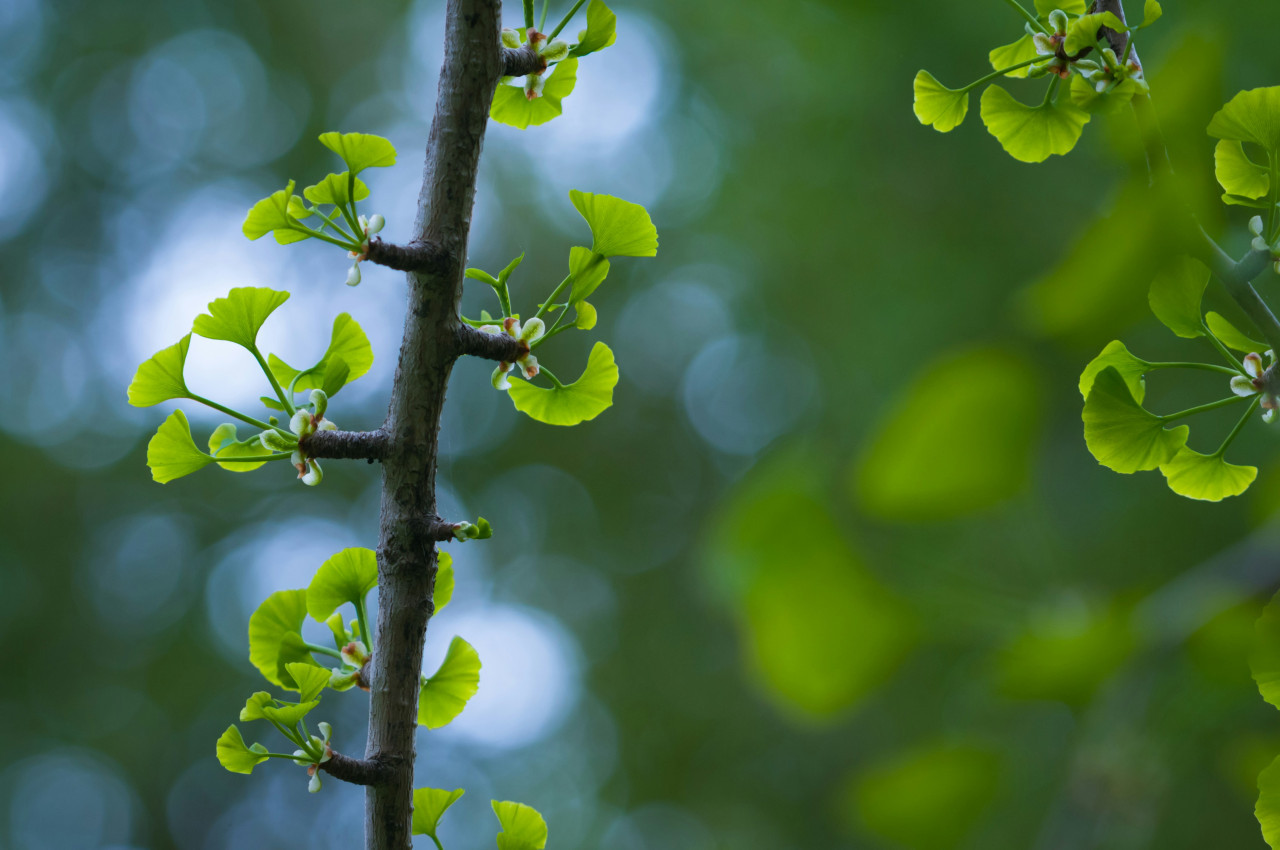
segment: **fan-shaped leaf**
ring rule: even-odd
[[[1178,256],[1157,275],[1150,286],[1148,300],[1152,311],[1158,319],[1177,335],[1184,338],[1196,338],[1204,335],[1204,329],[1201,308],[1204,292],[1209,280],[1209,270],[1196,259],[1186,256]],[[1140,402],[1143,398],[1135,392],[1135,396]]]
[[[435,674],[423,681],[419,695],[418,724],[434,729],[445,726],[460,714],[469,700],[478,690],[481,663],[478,654],[471,645],[459,637],[454,637],[448,649],[445,658]]]
[[[1252,161],[1245,152],[1239,140],[1219,140],[1215,148],[1215,175],[1226,195],[1250,199],[1260,199],[1266,196],[1270,188],[1269,169]]]
[[[184,372],[185,361],[189,347],[191,334],[189,333],[176,343],[158,352],[139,366],[128,388],[128,402],[135,407],[148,407],[170,399],[187,398],[191,395],[185,383]]]
[[[455,587],[455,577],[452,559],[449,553],[440,550],[437,557],[437,573],[434,591],[434,613],[438,615],[450,603]]]
[[[933,127],[940,132],[948,132],[961,124],[967,115],[969,100],[968,90],[952,90],[943,85],[927,71],[921,69],[914,78],[913,89],[914,94],[913,107],[915,115],[922,124]]]
[[[377,563],[375,551],[365,548],[347,548],[328,558],[316,572],[306,592],[306,607],[309,614],[318,621],[324,621],[342,604],[363,601],[368,592],[377,585]]]
[[[536,420],[552,425],[571,426],[593,419],[612,405],[613,390],[618,381],[618,371],[612,351],[603,342],[596,342],[590,354],[586,368],[580,378],[573,383],[546,389],[524,381],[514,381],[508,392],[515,407]]]
[[[1230,100],[1212,119],[1207,130],[1209,135],[1219,139],[1255,143],[1273,154],[1280,154],[1280,87],[1269,87],[1242,91]]]
[[[269,232],[274,232],[278,242],[284,244],[309,238],[306,232],[293,229],[294,223],[290,211],[301,207],[293,192],[295,182],[291,180],[286,187],[255,203],[248,213],[242,227],[243,234],[251,240],[255,240]]]
[[[357,174],[366,168],[393,166],[396,162],[396,150],[389,140],[383,137],[371,134],[327,132],[319,135],[319,141],[342,158],[351,173]]]
[[[591,295],[606,278],[610,270],[610,262],[602,256],[584,247],[571,247],[569,267],[573,281],[569,301],[569,305],[575,305]]]
[[[1082,417],[1086,444],[1099,463],[1117,472],[1126,473],[1154,469],[1171,460],[1185,444],[1189,431],[1185,425],[1166,430],[1161,419],[1142,408],[1135,400],[1121,374],[1113,367],[1107,367],[1097,374],[1085,403]]]
[[[1020,38],[1010,44],[995,48],[989,52],[989,60],[994,70],[1000,70],[1027,62],[1036,58],[1039,54],[1035,47],[1034,40],[1030,34],[1025,34]],[[1010,72],[1004,76],[1011,78],[1024,78],[1028,75],[1029,67],[1022,67]]]
[[[321,387],[329,396],[335,395],[342,387],[366,374],[374,363],[374,355],[368,338],[358,323],[348,313],[342,313],[335,318],[331,334],[331,342],[319,362],[304,370],[296,370],[274,354],[268,356],[269,367],[278,382],[285,387],[292,385],[295,393]]]
[[[569,194],[572,203],[589,225],[593,236],[592,251],[607,258],[615,256],[655,257],[658,249],[658,233],[648,213],[643,206],[608,195],[586,193],[572,189]]]
[[[218,426],[212,433],[208,442],[210,453],[217,458],[258,457],[271,454],[271,450],[263,446],[257,433],[244,441],[238,441],[237,426],[232,423],[225,423]],[[218,462],[221,468],[235,472],[247,472],[260,468],[265,462]]]
[[[331,173],[317,184],[305,188],[303,194],[314,205],[327,204],[342,205],[366,199],[369,194],[368,186],[358,178],[355,178],[354,189],[354,198],[349,193],[351,171],[339,173]]]
[[[570,51],[570,56],[579,57],[602,50],[616,42],[616,16],[602,0],[591,0],[588,6],[586,15],[587,27],[579,33],[578,41]]]
[[[1220,341],[1229,348],[1246,353],[1262,353],[1269,350],[1269,346],[1265,343],[1250,338],[1240,331],[1229,321],[1217,313],[1210,311],[1205,316],[1205,322],[1210,332]]]
[[[1098,41],[1098,32],[1103,26],[1119,32],[1128,32],[1128,27],[1113,12],[1099,12],[1101,13],[1086,14],[1072,20],[1068,26],[1066,37],[1062,49],[1069,57],[1086,49],[1095,47]]]
[[[245,707],[240,712],[239,719],[246,722],[265,718],[262,709],[275,703],[269,692],[259,691],[250,696],[246,701]]]
[[[505,82],[498,84],[491,108],[490,117],[494,120],[522,130],[532,126],[547,123],[562,114],[562,100],[573,92],[576,82],[577,58],[569,57],[547,72],[546,80],[540,96],[529,101],[522,85],[511,85]]]
[[[427,788],[413,790],[412,834],[417,835],[424,834],[435,838],[440,819],[453,803],[466,793],[463,789],[447,790]]]
[[[188,421],[182,410],[175,410],[160,426],[148,444],[147,461],[155,481],[163,484],[195,472],[213,462],[213,458],[199,450],[192,437]]]
[[[1030,163],[1038,163],[1055,154],[1061,155],[1072,151],[1090,118],[1089,114],[1070,104],[1048,103],[1035,107],[1025,105],[1015,99],[1001,87],[992,84],[982,95],[980,107],[981,117],[989,132],[999,140],[1004,150],[1017,160]]]
[[[1203,455],[1183,446],[1172,459],[1162,464],[1160,468],[1172,492],[1193,499],[1215,502],[1244,493],[1257,476],[1257,468],[1230,464],[1217,455]]]
[[[546,845],[548,830],[544,818],[535,808],[517,802],[493,800],[492,805],[495,814],[499,820],[503,831],[497,837],[498,850],[543,850]]]
[[[1255,807],[1255,816],[1259,823],[1265,841],[1272,848],[1280,847],[1280,757],[1278,757],[1259,774],[1257,782],[1259,794]]]
[[[1151,364],[1131,354],[1120,340],[1108,344],[1099,355],[1087,365],[1079,380],[1079,389],[1083,398],[1087,398],[1097,376],[1103,369],[1113,368],[1121,375],[1135,400],[1140,404],[1145,397],[1145,381],[1143,376],[1150,368]]]
[[[298,686],[285,665],[291,662],[315,663],[301,642],[300,631],[307,614],[306,607],[307,590],[280,590],[267,597],[250,618],[248,627],[249,647],[249,659],[270,683],[295,691]]]
[[[256,765],[267,760],[266,749],[260,744],[255,743],[251,747],[246,745],[239,729],[233,724],[218,738],[216,750],[218,760],[225,769],[235,773],[250,774]]]
[[[251,350],[256,349],[256,335],[263,324],[273,311],[291,297],[288,292],[274,290],[267,288],[239,287],[231,290],[228,296],[216,299],[209,304],[209,313],[197,316],[193,326],[194,333],[210,339],[230,341]]]
[[[1251,671],[1261,696],[1269,703],[1280,709],[1280,593],[1277,593],[1270,601],[1257,621],[1255,639],[1250,660]],[[1280,827],[1280,812],[1277,813],[1277,826]]]
[[[330,677],[330,671],[317,665],[295,662],[290,662],[285,665],[287,671],[296,683],[299,694],[299,701],[305,703],[317,700],[320,694],[327,685]]]
[[[318,699],[297,704],[289,703],[279,706],[272,705],[262,706],[263,717],[282,725],[286,728],[292,728],[306,715],[319,704]]]

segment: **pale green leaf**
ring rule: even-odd
[[[1172,459],[1185,444],[1189,433],[1187,425],[1166,429],[1161,419],[1142,408],[1133,396],[1120,373],[1114,367],[1104,369],[1097,375],[1085,403],[1082,415],[1086,445],[1100,464],[1120,473],[1130,473],[1157,468]]]
[[[311,664],[296,662],[289,662],[285,666],[288,673],[293,679],[299,692],[299,701],[304,703],[316,700],[327,685],[331,674],[328,669]]]
[[[490,113],[491,119],[521,129],[546,123],[562,114],[562,100],[571,94],[576,84],[577,58],[571,57],[562,61],[548,71],[541,95],[529,101],[522,85],[513,85],[503,82],[497,86]]]
[[[182,410],[175,410],[160,426],[148,444],[147,461],[155,481],[163,484],[195,472],[213,462],[213,458],[198,449],[194,441],[187,418]]]
[[[439,614],[450,603],[455,587],[455,574],[451,555],[447,552],[439,551],[437,557],[437,572],[433,597],[434,607],[434,614]]]
[[[648,213],[643,206],[608,195],[586,193],[572,189],[569,194],[572,203],[588,224],[592,232],[593,240],[592,251],[607,258],[615,256],[655,257],[658,249],[658,233]]]
[[[436,838],[440,819],[453,803],[466,793],[463,788],[450,791],[440,789],[422,788],[413,790],[413,809],[411,833],[415,835],[428,835]]]
[[[541,814],[535,809],[527,805],[515,802],[493,800],[492,805],[495,814],[500,822],[502,831],[497,837],[498,850],[541,850],[545,848],[548,835],[547,825]]]
[[[1255,807],[1255,816],[1261,827],[1263,838],[1271,848],[1280,847],[1280,757],[1278,757],[1259,774],[1257,783],[1259,794]]]
[[[232,423],[222,423],[211,433],[208,445],[211,454],[220,459],[242,457],[259,457],[272,454],[271,450],[262,445],[257,432],[244,441],[238,441],[237,426]],[[235,472],[248,472],[260,468],[266,462],[218,462],[221,468]]]
[[[590,296],[606,278],[610,270],[610,262],[599,254],[583,247],[571,247],[569,266],[572,286],[569,302],[571,306]]]
[[[396,150],[389,140],[383,137],[371,134],[327,132],[319,135],[319,141],[342,158],[351,173],[357,174],[366,168],[393,166],[396,162]]]
[[[328,204],[341,205],[366,199],[369,194],[368,187],[359,178],[355,178],[354,189],[354,198],[349,194],[350,182],[350,171],[339,173],[331,173],[317,184],[305,188],[303,194],[313,205]]]
[[[268,692],[260,691],[255,693],[248,698],[244,707],[240,712],[239,719],[246,722],[265,718],[262,709],[275,703],[272,697]]]
[[[308,233],[292,230],[295,225],[290,211],[296,207],[295,202],[296,197],[293,193],[295,182],[291,180],[286,187],[255,203],[248,213],[242,227],[243,234],[251,240],[255,240],[269,232],[276,232],[276,238],[283,244],[287,241],[297,241],[308,238]]]
[[[1006,152],[1019,161],[1031,163],[1040,163],[1052,155],[1062,155],[1072,151],[1090,118],[1088,113],[1068,103],[1049,103],[1034,107],[1025,105],[1015,99],[1001,87],[992,84],[982,95],[980,107],[981,117],[989,132],[998,139]]]
[[[536,420],[552,425],[571,426],[593,419],[612,405],[613,390],[618,381],[618,371],[612,351],[603,342],[596,342],[591,351],[586,368],[576,382],[546,389],[521,380],[513,381],[508,392],[515,407]]]
[[[1241,141],[1229,140],[1220,140],[1215,147],[1215,176],[1228,197],[1232,196],[1250,199],[1262,199],[1268,194],[1270,187],[1270,176],[1267,168],[1252,161],[1245,152]]]
[[[1204,292],[1209,280],[1209,271],[1199,260],[1186,256],[1178,256],[1156,276],[1150,287],[1148,298],[1151,309],[1157,318],[1178,336],[1185,338],[1196,338],[1204,335],[1201,307]],[[1142,400],[1141,395],[1135,394],[1138,400]]]
[[[1146,93],[1142,85],[1131,77],[1100,93],[1093,84],[1081,76],[1075,74],[1072,78],[1069,90],[1072,105],[1090,114],[1115,114],[1128,107],[1135,96]]]
[[[1161,3],[1156,0],[1145,0],[1143,22],[1134,30],[1140,30],[1150,26],[1158,21],[1163,16],[1163,11]]]
[[[187,398],[191,395],[185,383],[184,368],[191,337],[189,333],[176,343],[158,352],[139,366],[128,388],[128,402],[137,407],[148,407],[170,399]]]
[[[589,330],[595,327],[598,317],[596,308],[588,302],[584,300],[579,302],[575,305],[576,313],[576,317],[573,325],[580,330]]]
[[[1188,498],[1214,502],[1244,493],[1257,476],[1257,468],[1230,464],[1218,455],[1203,455],[1183,446],[1172,459],[1162,464],[1160,468],[1173,492]]]
[[[306,591],[306,610],[316,621],[325,621],[341,604],[361,602],[377,583],[377,563],[375,551],[365,548],[347,548],[331,556],[319,567]]]
[[[239,287],[231,290],[226,297],[216,299],[208,305],[209,313],[197,316],[193,326],[194,333],[206,338],[233,342],[252,351],[256,348],[256,337],[262,325],[271,314],[291,296],[288,292],[258,287]]]
[[[1211,136],[1220,139],[1255,143],[1275,155],[1280,155],[1280,86],[1242,91],[1234,97],[1212,118],[1207,131]]]
[[[252,747],[247,746],[238,727],[233,724],[218,739],[216,749],[218,761],[227,770],[235,773],[250,774],[256,765],[267,760],[266,749],[260,744],[255,743]]]
[[[1045,19],[1054,9],[1061,9],[1069,15],[1081,15],[1086,11],[1087,5],[1086,0],[1035,0],[1034,4],[1039,17]]]
[[[1250,659],[1250,668],[1260,694],[1271,705],[1280,708],[1280,593],[1277,593],[1270,601],[1256,622],[1255,638]],[[1280,826],[1279,818],[1276,826]]]
[[[434,675],[423,680],[419,696],[418,723],[432,730],[445,726],[460,714],[469,700],[478,690],[481,663],[478,654],[471,645],[459,637],[454,637],[448,649],[445,658]]]
[[[1205,315],[1205,321],[1210,332],[1220,341],[1229,348],[1245,353],[1264,353],[1270,348],[1266,343],[1251,339],[1239,330],[1229,321],[1218,313],[1210,311]]]
[[[1139,404],[1143,401],[1145,394],[1145,381],[1143,376],[1150,368],[1151,364],[1131,354],[1121,341],[1116,340],[1108,344],[1099,355],[1087,365],[1079,380],[1079,388],[1082,398],[1087,398],[1097,376],[1103,369],[1113,368],[1121,375],[1134,398]]]
[[[579,33],[577,44],[570,50],[570,56],[579,57],[610,47],[616,40],[616,16],[602,0],[591,0],[588,6],[586,15],[587,27]]]
[[[1000,70],[1027,62],[1036,58],[1039,54],[1035,47],[1033,37],[1029,34],[1024,34],[1021,38],[1007,45],[995,48],[989,52],[989,60],[994,70]],[[1030,69],[1029,66],[1016,69],[1004,76],[1011,78],[1026,78]]]
[[[967,90],[952,90],[943,85],[927,71],[921,69],[914,78],[913,89],[914,95],[913,110],[920,123],[945,133],[960,125],[966,117],[969,103],[969,95]]]
[[[901,521],[937,520],[983,510],[1020,492],[1029,480],[1040,415],[1042,379],[1030,362],[1018,354],[990,347],[947,354],[924,365],[867,441],[855,471],[854,489],[863,508],[879,517]]]
[[[285,666],[292,662],[315,663],[301,644],[300,631],[306,616],[306,589],[278,591],[268,596],[250,617],[248,628],[249,646],[249,659],[268,681],[278,686],[293,690],[297,689],[296,683]]]
[[[1089,48],[1097,47],[1099,29],[1106,27],[1119,32],[1127,32],[1128,28],[1112,11],[1082,15],[1070,22],[1062,49],[1069,57]]]
[[[321,359],[314,365],[303,370],[296,370],[274,354],[268,356],[268,365],[276,379],[284,388],[292,385],[294,392],[301,392],[321,387],[331,397],[347,384],[358,379],[368,372],[374,361],[374,355],[368,338],[358,323],[347,312],[337,315],[334,321],[329,345]]]
[[[282,725],[286,728],[292,728],[304,717],[319,704],[318,699],[297,704],[287,703],[280,706],[271,705],[263,706],[261,710],[264,718]]]

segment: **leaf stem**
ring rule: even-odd
[[[363,643],[368,651],[372,652],[374,648],[371,638],[368,622],[364,597],[363,596],[354,601]]]
[[[1152,369],[1177,368],[1210,371],[1226,374],[1234,376],[1242,373],[1242,370],[1219,365],[1194,362],[1186,362],[1176,361],[1174,362],[1155,362],[1146,364]]]
[[[291,225],[290,229],[305,233],[309,236],[345,249],[351,251],[359,247],[353,242],[345,242],[322,233],[318,230],[300,224],[298,225]],[[334,224],[334,229],[337,230],[336,221],[330,220],[330,224]]]
[[[291,754],[275,753],[267,752],[269,753],[259,753],[259,755],[274,758],[282,758],[297,762],[299,761],[299,757]],[[302,763],[307,763],[305,762],[299,762]]]
[[[431,838],[435,845],[438,850],[444,850],[443,845],[435,835],[430,835]]]
[[[1249,398],[1242,396],[1233,396],[1191,408],[1175,413],[1156,417],[1163,422],[1168,422],[1191,416],[1199,413],[1206,412],[1241,402]]]
[[[218,463],[262,463],[287,459],[291,457],[293,453],[275,453],[270,455],[254,456],[246,456],[230,458],[223,458],[216,455],[212,455]]]
[[[966,93],[979,86],[994,79],[1001,77],[1011,72],[1045,60],[1052,57],[1038,56],[1034,59],[1028,60],[1005,68],[996,70],[986,75],[958,90],[960,92]]]
[[[190,394],[187,398],[254,426],[263,430],[274,430],[292,437],[291,433],[263,421],[239,412],[196,394]]]
[[[534,350],[549,339],[554,336],[569,330],[573,329],[574,325],[569,325],[559,326],[559,318],[556,324],[550,330],[537,340],[530,344],[530,351]]]
[[[309,651],[313,653],[319,653],[324,655],[341,659],[341,651],[303,641],[303,646]]]
[[[1004,0],[1008,5],[1019,13],[1034,27],[1043,33],[1048,33],[1048,29],[1034,16],[1016,0]]]
[[[1261,394],[1255,395],[1249,407],[1224,440],[1218,450],[1214,453],[1214,457],[1221,457],[1241,431],[1246,423],[1261,401]]]
[[[550,308],[557,298],[563,291],[573,280],[573,275],[571,274],[565,277],[557,286],[535,314],[534,318],[541,318]]]
[[[548,42],[557,36],[569,22],[586,0],[578,0],[561,21],[547,36]]]
[[[546,375],[557,389],[564,389],[565,385],[560,381],[556,377],[552,372],[544,367],[540,367],[539,372]]]
[[[545,28],[546,19],[548,11],[549,0],[543,0],[543,2],[538,28],[540,31]]]
[[[1057,89],[1060,79],[1061,78],[1055,76],[1047,89],[1045,97],[1041,105],[1042,108],[1049,106]]]
[[[252,347],[251,351],[285,409],[291,417],[296,412],[296,408],[291,398],[287,395],[270,369],[256,344]]]
[[[524,20],[526,29],[535,29],[534,4],[534,0],[523,0],[523,4]]]

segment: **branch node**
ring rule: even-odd
[[[441,246],[426,242],[413,242],[404,246],[386,242],[376,237],[369,241],[365,259],[369,261],[401,271],[431,273],[441,269],[446,259],[446,252]]]
[[[503,76],[510,77],[516,77],[544,73],[547,68],[546,58],[537,53],[532,47],[527,44],[519,48],[502,48]]]
[[[369,462],[380,461],[388,454],[391,441],[389,435],[380,429],[375,431],[354,432],[350,431],[316,431],[300,439],[299,447],[307,457],[322,459],[363,459]]]
[[[459,354],[468,355],[490,360],[509,363],[516,362],[529,353],[529,342],[505,334],[492,334],[483,332],[460,321],[456,328],[457,344]]]

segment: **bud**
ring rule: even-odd
[[[569,52],[569,44],[561,39],[556,39],[551,41],[542,47],[539,52],[548,62],[557,62],[567,57]]]
[[[317,419],[323,419],[327,408],[328,396],[322,389],[316,388],[311,391],[309,398],[313,408],[314,414]]]
[[[383,216],[379,214],[374,214],[369,218],[366,233],[370,235],[379,233],[385,227],[385,220]]]
[[[323,476],[322,470],[318,462],[314,458],[307,461],[309,469],[304,475],[300,473],[299,477],[306,486],[316,486],[321,483]]]
[[[348,690],[355,686],[358,682],[360,674],[359,670],[336,668],[331,668],[331,675],[327,686],[332,690],[340,692]]]
[[[273,429],[263,431],[258,437],[263,446],[269,450],[275,452],[292,452],[296,447],[296,441],[288,438]]]
[[[537,359],[533,354],[528,354],[518,362],[526,379],[531,380],[538,375],[540,370]]]
[[[321,733],[322,737],[320,744],[327,749],[332,736],[332,726],[328,722],[322,721],[318,724],[318,728]]]
[[[1264,227],[1264,221],[1260,215],[1255,215],[1250,220],[1248,224],[1249,231],[1256,237],[1262,236]]]
[[[1049,13],[1048,19],[1050,27],[1058,34],[1065,34],[1068,24],[1068,16],[1062,9],[1056,9]]]
[[[358,224],[361,231],[367,234],[368,233],[369,221],[366,215],[360,214],[357,219]]]
[[[361,273],[357,261],[349,270],[346,280],[346,284],[353,287],[358,285],[361,281]]]
[[[527,342],[533,342],[540,338],[545,333],[545,323],[540,319],[535,317],[528,320],[518,332],[518,338]]]
[[[513,364],[505,362],[500,362],[492,374],[491,381],[494,388],[502,391],[509,390],[511,386],[507,376],[513,367]]]
[[[317,793],[321,788],[321,782],[318,770],[312,765],[309,771],[311,777],[308,786],[308,791],[311,793]]]
[[[1035,79],[1046,76],[1051,70],[1051,63],[1044,63],[1037,65],[1033,65],[1028,68],[1027,73],[1028,78]]]
[[[519,34],[515,29],[507,28],[503,28],[501,32],[501,41],[503,46],[515,49],[521,45]]]
[[[1056,55],[1057,46],[1049,35],[1042,33],[1036,33],[1033,37],[1033,43],[1036,50],[1039,55],[1046,56]]]
[[[328,419],[322,419],[317,424],[317,431],[335,431],[339,429],[336,423]]]
[[[345,664],[359,669],[369,658],[366,647],[361,641],[356,640],[348,643],[340,650],[340,654]]]
[[[324,621],[333,634],[336,643],[339,647],[350,642],[352,638],[347,632],[344,625],[341,613],[336,612]]]
[[[1269,251],[1270,247],[1265,238],[1261,236],[1255,236],[1251,243],[1252,248],[1257,251]]]
[[[315,418],[311,412],[304,409],[299,409],[293,415],[290,422],[290,430],[300,437],[306,436],[314,432],[315,428]]]
[[[545,76],[542,74],[530,74],[526,76],[524,88],[526,99],[530,101],[534,100],[542,96],[542,92],[545,85]]]
[[[503,330],[499,325],[484,325],[478,328],[480,332],[492,335],[499,335],[503,333]]]

